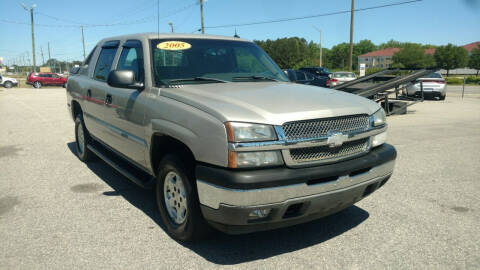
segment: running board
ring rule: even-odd
[[[135,169],[133,165],[129,165],[128,162],[112,153],[109,153],[109,151],[100,146],[96,147],[88,143],[87,148],[91,151],[97,156],[121,174],[136,184],[145,189],[152,189],[155,182],[155,178],[154,177],[143,172],[138,169]],[[125,167],[130,167],[130,170],[129,170]],[[137,173],[132,173],[134,171]]]

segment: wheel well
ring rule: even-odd
[[[191,150],[185,144],[178,140],[172,137],[160,134],[155,134],[152,138],[150,152],[150,158],[153,171],[156,176],[159,164],[163,157],[168,154],[175,154],[179,156],[187,167],[189,169],[194,169],[195,158]]]
[[[76,117],[78,114],[82,114],[82,110],[80,104],[76,101],[72,101],[72,113],[73,119],[76,119]]]

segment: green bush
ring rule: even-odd
[[[384,69],[380,68],[374,67],[375,68],[370,68],[366,69],[366,71],[365,75],[369,75],[380,71]]]
[[[463,84],[463,78],[449,77],[445,78],[445,79],[447,83],[448,84],[455,85],[459,85]]]
[[[466,78],[466,83],[469,84],[480,84],[480,76],[470,76]]]

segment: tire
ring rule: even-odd
[[[196,187],[194,184],[195,179],[194,175],[193,168],[188,168],[182,160],[174,155],[168,154],[162,160],[159,165],[159,170],[157,176],[157,183],[155,189],[157,205],[159,209],[162,221],[166,228],[169,235],[176,240],[185,241],[199,240],[207,236],[212,231],[202,216]],[[167,203],[176,205],[167,207]],[[169,209],[173,211],[169,213]]]
[[[83,118],[81,114],[76,115],[75,124],[75,139],[76,139],[75,143],[77,154],[77,155],[81,161],[86,162],[90,161],[94,158],[94,154],[89,150],[87,146],[91,139],[87,130],[84,125],[84,123]]]
[[[446,94],[444,95],[442,97],[442,94],[439,98],[439,100],[445,100],[446,96]]]
[[[33,87],[38,89],[42,87],[42,83],[38,81],[37,81],[33,83]]]
[[[12,82],[8,81],[4,83],[4,87],[7,88],[12,88],[13,86]]]

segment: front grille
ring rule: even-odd
[[[335,131],[345,133],[343,134],[358,131],[363,131],[369,129],[369,119],[368,115],[351,115],[349,116],[345,116],[332,118],[318,119],[299,121],[285,123],[283,126],[284,133],[287,140],[306,139],[322,137],[327,136],[329,131]]]
[[[369,138],[365,138],[367,139],[362,139],[345,143],[339,147],[331,148],[327,145],[325,146],[291,149],[290,154],[292,160],[297,163],[319,161],[327,161],[330,159],[346,158],[347,157],[356,155],[368,151]]]

